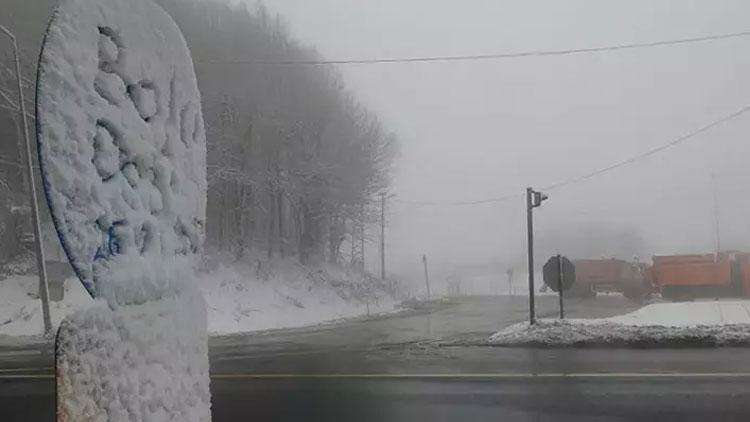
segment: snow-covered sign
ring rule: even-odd
[[[93,306],[70,315],[61,324],[56,341],[57,414],[59,421],[211,421],[205,303],[193,280],[190,257],[202,247],[206,199],[206,147],[200,99],[190,53],[180,31],[169,15],[149,0],[62,0],[51,19],[41,54],[37,84],[37,128],[39,156],[46,195],[59,237],[80,281],[95,299]]]
[[[37,130],[40,161],[45,191],[55,225],[64,248],[79,278],[93,297],[105,297],[118,303],[138,303],[169,292],[172,288],[136,274],[131,270],[152,271],[153,267],[177,254],[189,254],[201,248],[204,230],[206,193],[205,137],[199,93],[189,51],[179,29],[169,15],[149,0],[62,0],[51,21],[41,55],[37,88]]]

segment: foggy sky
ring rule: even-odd
[[[750,103],[750,37],[686,45],[565,56],[467,62],[352,65],[339,67],[352,91],[398,135],[402,146],[392,189],[398,200],[455,201],[483,199],[523,191],[526,186],[542,186],[587,173],[672,140]],[[590,47],[721,34],[750,29],[750,3],[743,1],[586,1],[286,0],[266,0],[267,7],[284,15],[294,36],[332,59],[476,54]],[[550,200],[536,213],[537,243],[544,245],[546,230],[573,231],[588,223],[634,228],[646,241],[651,253],[713,252],[715,245],[711,173],[716,172],[723,247],[750,247],[750,200],[747,196],[750,118],[749,114],[672,149],[593,179],[550,192]],[[525,220],[523,199],[509,202],[468,207],[422,207],[393,203],[389,211],[388,260],[394,270],[409,271],[419,267],[421,253],[427,253],[435,263],[483,262],[496,257],[508,262],[521,260],[525,250]],[[367,253],[371,266],[377,257],[374,244]]]

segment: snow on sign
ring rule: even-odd
[[[199,95],[191,57],[181,33],[171,18],[149,0],[63,0],[55,13],[49,27],[40,61],[37,94],[37,125],[40,161],[47,200],[62,244],[78,276],[91,295],[123,303],[141,302],[154,294],[164,294],[171,286],[155,285],[132,286],[134,278],[122,279],[119,268],[143,266],[179,254],[187,254],[197,250],[202,244],[206,197],[205,136]]]
[[[44,189],[57,232],[75,272],[95,301],[93,306],[70,315],[61,324],[56,340],[57,417],[61,421],[210,421],[210,403],[205,302],[196,286],[190,258],[203,244],[206,197],[205,137],[199,94],[189,51],[178,27],[164,11],[149,0],[62,0],[52,17],[41,53],[37,83],[37,139]]]

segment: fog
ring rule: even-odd
[[[523,199],[473,206],[417,206],[396,201],[471,201],[523,192],[525,186],[544,186],[596,170],[678,138],[746,105],[750,96],[748,38],[739,38],[682,45],[549,57],[451,62],[343,65],[339,67],[351,89],[399,136],[401,152],[393,182],[394,197],[388,207],[387,258],[393,271],[418,268],[423,252],[439,263],[477,263],[495,259],[515,265],[524,263],[525,219]],[[425,0],[414,1],[278,0],[265,3],[285,17],[294,35],[317,48],[327,59],[345,59],[475,54],[590,47],[722,34],[746,29],[750,5],[743,1],[703,2],[665,1],[474,1],[456,2]],[[551,191],[549,200],[536,213],[536,235],[540,250],[568,253],[591,249],[561,241],[563,232],[573,234],[590,230],[631,231],[642,240],[636,249],[620,248],[614,252],[639,254],[709,252],[716,248],[711,176],[715,172],[722,248],[748,248],[750,228],[746,218],[750,205],[744,187],[750,178],[745,161],[750,149],[746,139],[750,119],[743,116],[675,147],[597,177]],[[370,245],[368,256],[371,266],[377,258],[376,245]]]

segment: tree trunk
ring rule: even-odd
[[[328,263],[335,264],[339,261],[340,247],[344,238],[344,230],[342,230],[342,226],[343,222],[341,218],[335,216],[330,218],[329,235],[329,250]]]

